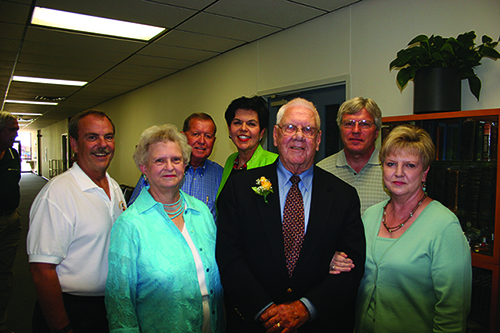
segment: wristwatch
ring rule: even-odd
[[[61,329],[56,329],[51,331],[51,333],[65,333],[69,332],[72,328],[71,324],[68,324],[67,326]]]

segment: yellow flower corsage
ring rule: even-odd
[[[259,186],[252,187],[252,188],[256,194],[263,196],[264,198],[265,203],[268,203],[267,199],[267,195],[268,195],[273,192],[272,185],[270,181],[271,180],[269,180],[263,176],[256,180],[256,183]]]

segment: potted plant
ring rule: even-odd
[[[399,70],[397,77],[397,82],[401,90],[405,88],[409,80],[414,80],[414,112],[418,113],[434,111],[453,111],[460,110],[461,98],[461,79],[468,79],[470,90],[479,101],[481,82],[473,69],[481,64],[482,57],[488,57],[495,60],[500,58],[500,53],[494,48],[500,43],[485,35],[481,38],[483,43],[476,46],[475,41],[476,35],[474,31],[469,31],[455,38],[451,37],[447,38],[437,35],[428,36],[420,35],[414,38],[409,42],[408,47],[399,51],[396,58],[390,64],[390,70],[395,69]],[[433,93],[438,93],[436,101],[431,100]],[[452,98],[456,98],[454,102],[449,103]],[[443,94],[451,94],[451,96],[443,96]],[[457,93],[458,95],[458,109],[457,106]],[[447,81],[454,80],[454,82]]]

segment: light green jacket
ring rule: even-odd
[[[268,151],[263,149],[259,144],[252,157],[247,163],[247,169],[251,169],[259,167],[268,165],[274,163],[278,156],[277,154]],[[235,152],[228,157],[225,164],[222,177],[221,183],[217,195],[217,199],[225,184],[233,169],[234,162],[237,156],[238,156],[238,152]]]

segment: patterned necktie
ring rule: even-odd
[[[298,184],[301,180],[299,176],[293,175],[290,179],[292,185],[287,195],[284,208],[283,217],[283,228],[284,248],[289,276],[291,278],[294,269],[299,256],[303,241],[305,228],[305,224],[303,198],[298,186]]]

